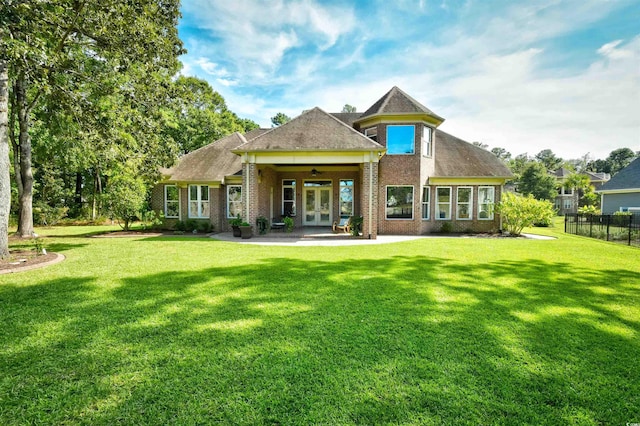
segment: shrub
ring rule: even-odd
[[[105,198],[110,212],[121,224],[124,230],[129,230],[130,225],[138,216],[142,210],[145,202],[146,188],[142,178],[131,176],[127,174],[122,174],[111,177]]]
[[[151,210],[141,213],[141,223],[143,230],[152,229],[157,229],[163,223],[164,215],[162,212],[158,212]]]
[[[444,222],[441,227],[440,232],[445,233],[451,233],[453,228],[452,229],[452,224],[449,222]]]
[[[213,226],[210,222],[206,221],[203,221],[198,224],[198,228],[201,232],[206,233],[212,232],[213,230]]]
[[[189,219],[185,221],[185,231],[190,232],[191,232],[198,229],[198,223],[196,220],[192,219]]]
[[[359,236],[362,230],[363,218],[362,216],[353,216],[351,219],[350,227],[351,231],[352,236]]]
[[[293,230],[294,224],[293,220],[291,217],[287,216],[283,219],[283,221],[285,225],[285,229],[287,232],[291,232]]]
[[[501,202],[496,207],[496,211],[501,214],[504,230],[514,235],[519,235],[525,227],[533,226],[536,223],[551,223],[555,215],[555,211],[552,204],[548,201],[542,200],[537,200],[531,195],[525,197],[514,193],[506,192],[503,193]]]
[[[66,217],[69,209],[68,207],[52,207],[45,203],[41,202],[35,205],[33,209],[34,220],[36,224],[47,226],[53,226],[59,223],[62,219]]]

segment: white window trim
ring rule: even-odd
[[[385,185],[385,220],[393,221],[408,220],[414,220],[415,200],[415,189],[414,185]],[[388,218],[387,215],[386,210],[388,203],[388,187],[410,187],[412,190],[412,199],[411,218]]]
[[[430,158],[433,156],[433,130],[430,126],[423,125],[422,130],[422,140],[423,156]],[[428,140],[425,140],[425,133],[429,134]]]
[[[180,191],[177,185],[165,185],[164,188],[164,214],[165,218],[180,218],[181,207],[180,204]],[[176,216],[172,216],[168,215],[168,211],[167,207],[168,205],[167,188],[168,188],[171,187],[176,188],[177,192],[178,198],[177,200],[171,200],[172,204],[177,202],[178,208],[178,215]]]
[[[282,179],[281,184],[282,182],[282,195],[281,212],[282,216],[286,214],[285,206],[285,202],[293,202],[293,211],[291,214],[294,218],[297,214],[296,196],[297,190],[297,183],[296,179]],[[293,191],[293,200],[287,200],[284,198],[285,188],[291,188]],[[285,185],[284,181],[293,181],[293,185]]]
[[[387,150],[387,155],[391,155],[406,156],[415,155],[416,153],[415,139],[416,135],[416,126],[411,124],[399,124],[395,125],[386,125],[386,137],[385,142]],[[394,127],[413,127],[413,135],[412,146],[413,148],[411,153],[389,153],[389,128]],[[402,185],[394,185],[397,186],[404,186]],[[389,186],[394,186],[393,184]]]
[[[422,220],[430,220],[430,191],[431,187],[429,186],[424,186],[423,189],[422,194],[423,198],[421,202],[422,204]],[[425,193],[425,189],[427,194],[428,199],[425,201],[424,197]],[[426,213],[426,218],[425,215],[425,211]]]
[[[494,207],[490,208],[489,215],[487,218],[480,218],[481,210],[481,204],[484,204],[480,198],[480,189],[490,189],[492,193],[492,200],[493,200],[490,204],[491,206],[495,206],[495,187],[491,186],[479,186],[478,189],[477,212],[478,220],[485,221],[490,220],[494,220],[495,215],[494,214]]]
[[[377,127],[371,127],[364,130],[364,135],[377,142]],[[375,136],[375,140],[374,138]]]
[[[226,200],[226,213],[227,219],[232,219],[237,217],[235,216],[231,216],[230,211],[230,206],[231,202],[229,194],[231,188],[240,188],[240,201],[238,202],[241,206],[239,210],[242,211],[243,209],[242,202],[243,204],[242,189],[242,185],[227,185]]]
[[[210,198],[211,198],[210,193],[210,187],[207,185],[199,185],[189,185],[188,190],[188,217],[196,219],[206,219],[210,218],[211,207]],[[203,216],[201,209],[203,201],[209,202],[209,216]],[[197,202],[198,210],[198,216],[191,216],[191,202],[195,202],[193,201]],[[191,199],[191,187],[197,187],[197,199],[195,200]],[[207,189],[208,199],[204,200],[201,197],[202,193],[201,188],[206,187]]]
[[[452,188],[451,186],[437,186],[436,189],[435,203],[436,209],[436,220],[451,220],[452,216],[451,214],[452,206],[452,197],[453,193]],[[438,189],[442,189],[441,188],[445,189],[449,189],[449,196],[448,209],[448,213],[447,217],[443,218],[441,218],[439,212],[440,214],[439,205],[441,204],[438,198]]]
[[[341,216],[342,212],[342,203],[341,194],[343,188],[350,188],[351,190],[352,201],[351,202],[351,216],[355,215],[355,179],[339,179],[338,206],[338,211]],[[353,184],[349,185],[342,185],[342,182],[347,182],[345,181],[349,181]]]
[[[456,220],[464,221],[473,219],[473,187],[465,186],[458,186],[456,193]],[[460,189],[469,189],[470,197],[468,202],[460,202],[459,199]],[[467,204],[469,209],[469,217],[465,218],[460,217],[459,214],[460,211],[459,206],[462,204]]]

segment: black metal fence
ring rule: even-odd
[[[640,247],[640,214],[608,215],[574,214],[565,214],[565,232],[573,234],[636,246]]]

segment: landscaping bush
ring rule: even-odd
[[[505,192],[502,196],[502,200],[496,207],[496,211],[501,214],[504,230],[514,235],[520,235],[524,228],[532,226],[536,223],[551,223],[555,215],[555,211],[551,202],[543,200],[536,200],[532,195],[524,196],[508,192]]]

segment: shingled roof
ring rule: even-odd
[[[640,156],[634,160],[626,167],[613,176],[610,180],[603,185],[597,192],[615,191],[624,190],[636,190],[640,191]]]
[[[241,158],[230,151],[239,145],[246,143],[245,137],[239,133],[236,132],[215,142],[200,148],[185,155],[180,158],[175,166],[161,172],[167,177],[164,181],[171,182],[222,182],[226,176],[237,174],[242,170]]]
[[[280,126],[272,129],[260,135],[240,146],[235,147],[234,152],[267,151],[354,151],[385,150],[382,146],[354,129],[332,115],[316,107]]]
[[[445,120],[410,96],[396,86],[395,86],[366,111],[361,115],[360,120],[371,116],[380,115],[403,114],[425,114],[430,116],[441,122]]]
[[[492,177],[509,178],[513,177],[512,172],[507,168],[505,164],[492,153],[440,130],[435,130],[435,156],[436,160],[434,177]]]

